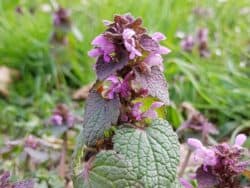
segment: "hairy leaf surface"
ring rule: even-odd
[[[89,95],[86,106],[86,110],[84,114],[84,117],[83,128],[84,126],[83,135],[86,146],[93,146],[95,145],[97,140],[103,138],[104,132],[106,129],[110,128],[112,124],[116,124],[118,119],[119,113],[120,102],[118,96],[111,100],[108,100],[104,99],[101,95],[94,90],[92,90]]]
[[[159,188],[164,187],[171,187],[171,185],[175,180],[176,176],[176,172],[177,166],[179,162],[179,145],[177,136],[170,126],[167,121],[158,119],[154,119],[150,127],[144,129],[122,128],[116,131],[116,134],[113,139],[114,143],[114,150],[121,154],[125,156],[127,160],[131,160],[133,167],[136,172],[138,180],[140,178],[146,187],[155,187]]]
[[[148,90],[149,95],[150,95],[157,98],[166,104],[169,104],[169,95],[167,87],[167,83],[162,72],[160,71],[158,67],[154,66],[151,68],[151,72],[147,73],[141,73],[136,71],[136,82],[143,88]]]
[[[136,180],[136,176],[133,171],[131,163],[129,161],[125,160],[123,156],[118,154],[113,151],[103,151],[99,153],[91,164],[91,168],[88,170],[85,169],[84,173],[78,176],[78,180],[76,184],[75,185],[76,188],[131,188],[133,187],[142,188],[142,184],[141,184]]]

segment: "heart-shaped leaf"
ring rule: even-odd
[[[131,161],[134,169],[137,175],[137,178],[142,180],[146,188],[147,187],[155,187],[159,188],[161,187],[165,188],[167,187],[171,187],[171,184],[175,181],[176,177],[177,166],[179,162],[179,145],[177,136],[170,125],[164,120],[156,119],[152,121],[151,126],[144,129],[122,128],[117,130],[115,135],[113,139],[114,143],[114,150],[123,155],[124,155],[126,159]]]
[[[87,100],[86,108],[84,116],[83,129],[83,133],[84,141],[87,146],[93,146],[95,145],[97,140],[103,138],[104,132],[105,130],[110,128],[112,124],[116,124],[120,113],[119,110],[120,106],[120,102],[118,97],[116,96],[114,99],[110,100],[104,99],[97,91],[93,90],[92,90],[89,95],[88,99]]]
[[[125,160],[123,156],[118,154],[113,151],[101,151],[91,163],[85,164],[84,169],[82,174],[78,175],[77,179],[74,186],[76,188],[127,188],[134,187],[143,188],[139,181],[136,180],[136,175],[133,170],[131,163],[129,161]]]

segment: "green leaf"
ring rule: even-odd
[[[182,187],[177,177],[173,183],[172,182],[171,188],[182,188]]]
[[[91,164],[91,168],[87,173],[83,173],[79,175],[78,176],[74,186],[76,188],[123,188],[138,187],[138,188],[142,187],[141,183],[140,182],[136,180],[136,175],[133,170],[131,163],[129,161],[125,160],[123,156],[118,154],[113,151],[103,151],[99,153]]]
[[[120,107],[120,102],[118,97],[115,98],[111,100],[107,100],[105,99],[98,93],[94,90],[92,90],[89,95],[88,100],[87,98],[86,110],[84,116],[83,128],[84,127],[83,133],[84,141],[87,146],[93,146],[95,145],[97,140],[103,138],[104,136],[104,131],[110,128],[111,128],[112,124],[116,124],[120,113],[119,109]]]
[[[121,154],[125,156],[126,159],[131,161],[134,169],[137,175],[137,178],[142,180],[142,181],[146,187],[162,187],[166,188],[171,186],[171,184],[175,181],[176,177],[177,166],[179,162],[179,145],[177,136],[167,121],[159,119],[152,120],[152,122],[150,127],[143,129],[124,128],[117,130],[115,135],[113,139],[114,145],[114,150]]]
[[[159,69],[157,66],[155,66],[151,68],[151,72],[149,73],[142,73],[135,71],[136,77],[136,82],[143,88],[148,90],[148,94],[152,96],[157,98],[163,102],[167,105],[169,104],[169,95],[166,81],[164,75]]]
[[[77,174],[81,171],[82,165],[81,160],[83,157],[85,153],[84,148],[84,138],[83,134],[84,130],[82,129],[77,139],[76,145],[72,156],[72,161],[71,166],[73,173],[73,181],[75,181],[75,179],[74,179]]]

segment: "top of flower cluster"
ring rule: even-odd
[[[104,75],[99,73],[101,67],[97,65],[101,62],[100,61],[104,64],[113,63],[117,62],[121,66],[114,68],[115,71],[120,70],[126,66],[139,66],[143,69],[149,69],[153,66],[158,66],[160,70],[164,71],[163,70],[161,54],[166,54],[170,52],[169,48],[163,47],[158,43],[166,38],[163,34],[158,32],[151,35],[147,34],[146,29],[142,25],[142,18],[135,18],[129,14],[119,15],[114,16],[114,22],[104,21],[104,23],[107,27],[106,31],[95,38],[92,42],[92,44],[95,48],[88,52],[89,56],[94,57],[98,57],[96,68],[98,79],[101,80],[114,73],[113,71],[108,72],[111,74],[105,74],[105,76],[101,76]]]
[[[161,46],[159,42],[167,38],[161,33],[157,32],[151,35],[148,34],[146,29],[142,25],[142,18],[135,18],[129,14],[123,15],[114,15],[114,22],[104,21],[107,28],[103,33],[99,35],[92,41],[93,49],[88,53],[90,57],[96,57],[97,61],[95,65],[95,68],[98,80],[92,89],[92,91],[97,92],[105,99],[111,100],[117,98],[122,105],[120,119],[123,122],[140,121],[147,117],[156,118],[155,108],[159,108],[164,104],[168,104],[169,100],[166,80],[165,79],[163,73],[164,68],[162,54],[167,54],[171,51],[168,48]],[[147,96],[150,96],[156,99],[149,110],[145,112],[141,112],[142,103],[133,103],[132,101],[138,98],[143,98]]]

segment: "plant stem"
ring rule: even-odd
[[[61,153],[61,155],[59,167],[59,175],[63,178],[65,177],[66,173],[65,174],[66,170],[65,171],[66,167],[66,162],[67,146],[67,133],[66,131],[63,135],[63,143]]]
[[[188,164],[188,163],[192,152],[189,148],[184,161],[179,172],[179,177],[182,177]]]

